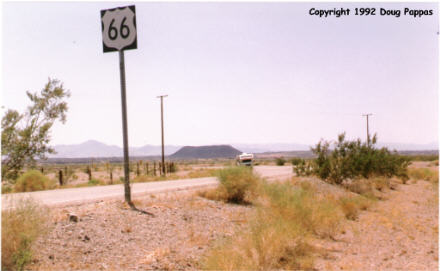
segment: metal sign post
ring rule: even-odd
[[[132,206],[129,176],[129,163],[128,140],[127,121],[126,98],[125,62],[124,59],[124,50],[129,49],[137,49],[136,19],[135,14],[135,6],[128,6],[105,10],[101,10],[101,20],[103,40],[103,49],[104,53],[108,52],[119,51],[120,77],[121,92],[122,114],[123,142],[124,164],[124,181],[125,201],[131,206]]]

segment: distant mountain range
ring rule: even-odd
[[[123,157],[123,148],[115,145],[108,145],[95,140],[90,140],[80,144],[66,145],[57,145],[53,147],[57,153],[55,154],[49,155],[49,158],[72,158],[95,157]],[[161,146],[149,145],[138,147],[129,147],[129,156],[152,156],[161,154]],[[182,147],[180,146],[166,145],[164,149],[165,155],[169,155],[174,153]]]
[[[49,158],[64,158],[103,157],[123,157],[123,150],[121,147],[114,145],[108,145],[95,140],[90,140],[80,144],[64,145],[58,145],[54,146],[57,154],[49,155]],[[278,152],[293,151],[303,151],[310,150],[310,145],[302,144],[274,143],[272,144],[231,144],[233,148],[240,151],[250,153]],[[386,146],[391,150],[407,151],[424,150],[438,150],[438,143],[422,144],[410,144],[388,143],[377,143],[378,147]],[[129,152],[130,156],[156,156],[161,154],[161,146],[151,145],[147,145],[139,147],[130,147]],[[165,145],[165,155],[169,156],[175,153],[184,146],[170,145]]]

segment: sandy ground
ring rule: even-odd
[[[419,181],[405,185],[398,185],[396,190],[386,191],[383,195],[385,199],[377,202],[370,210],[363,211],[357,221],[349,221],[344,228],[344,234],[340,234],[335,241],[328,240],[320,244],[330,252],[326,257],[317,259],[315,267],[320,270],[438,270],[438,192],[432,184],[425,181]]]

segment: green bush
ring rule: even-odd
[[[245,203],[249,202],[246,197],[250,195],[258,186],[259,182],[259,178],[253,174],[252,169],[248,167],[232,167],[230,168],[222,169],[217,172],[218,177],[220,182],[219,189],[225,194],[225,198],[228,202],[239,203]]]
[[[53,181],[52,181],[40,172],[41,171],[35,170],[30,170],[25,173],[19,177],[14,186],[14,191],[17,192],[29,192],[33,191],[46,190],[51,188],[55,185]]]
[[[276,158],[275,161],[276,165],[279,166],[283,166],[286,162],[286,160],[282,157],[278,158]]]
[[[299,159],[297,164],[294,166],[293,167],[293,172],[298,176],[310,176],[313,172],[313,168],[310,161],[307,161],[303,159]]]
[[[407,168],[409,161],[405,157],[399,156],[396,152],[392,153],[386,148],[377,149],[373,147],[377,140],[376,135],[373,138],[371,144],[362,143],[360,139],[353,141],[345,141],[345,133],[338,135],[338,139],[334,146],[333,150],[330,150],[330,142],[324,141],[320,141],[312,150],[317,157],[314,161],[313,172],[322,179],[336,184],[340,184],[347,179],[354,179],[359,177],[368,178],[374,176],[380,176],[389,177],[396,176],[404,179],[408,179]]]
[[[305,160],[300,158],[294,157],[296,158],[292,158],[290,161],[293,166],[297,166],[298,165],[304,161]]]

